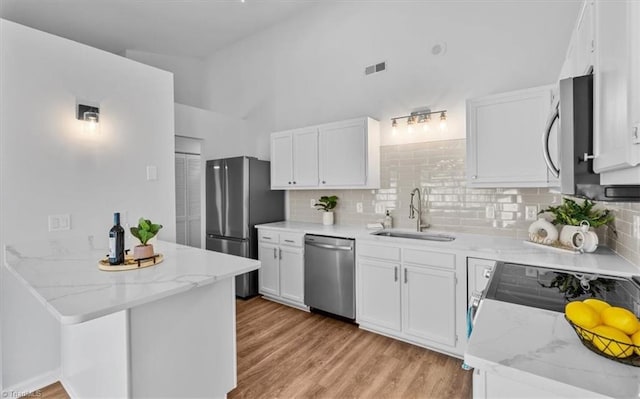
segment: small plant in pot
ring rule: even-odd
[[[560,242],[566,245],[570,245],[571,237],[575,232],[580,230],[580,226],[583,221],[587,221],[591,228],[597,228],[605,225],[616,237],[617,233],[613,222],[615,218],[611,211],[607,209],[597,208],[595,203],[586,198],[581,204],[570,198],[565,197],[562,204],[558,206],[550,206],[546,209],[540,211],[539,214],[548,213],[553,214],[554,218],[551,222],[555,225],[563,226],[560,232]]]
[[[338,196],[322,196],[314,206],[319,210],[324,211],[323,216],[323,225],[332,225],[334,222],[334,215],[332,211],[337,205]]]
[[[140,259],[149,258],[154,256],[154,249],[152,245],[147,242],[155,236],[163,226],[159,224],[154,224],[148,219],[140,218],[137,227],[131,227],[130,230],[133,236],[140,240],[141,244],[134,247],[133,255],[134,259]]]

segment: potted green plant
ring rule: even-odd
[[[539,214],[550,213],[555,217],[550,223],[561,226],[559,240],[563,245],[571,246],[571,242],[572,238],[576,232],[580,231],[581,224],[586,221],[591,228],[597,228],[601,226],[605,226],[611,230],[615,236],[617,233],[613,223],[615,218],[610,210],[596,207],[596,204],[592,201],[585,199],[581,204],[570,198],[565,197],[562,204],[558,206],[550,206],[546,209],[540,211]]]
[[[334,222],[334,215],[332,211],[337,205],[338,196],[322,196],[314,206],[319,210],[324,211],[323,216],[323,225],[332,225]]]
[[[147,219],[141,217],[138,222],[138,227],[130,227],[131,234],[139,240],[141,244],[134,247],[133,258],[138,259],[149,258],[154,256],[154,249],[152,245],[147,242],[155,236],[163,226],[159,224],[152,223],[151,220]]]

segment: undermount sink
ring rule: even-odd
[[[453,236],[442,234],[435,234],[415,232],[416,233],[409,232],[391,231],[382,230],[370,234],[375,235],[389,237],[415,239],[431,241],[449,242],[455,240],[455,237]]]

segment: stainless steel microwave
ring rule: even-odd
[[[560,179],[560,193],[569,195],[603,201],[640,202],[640,185],[600,185],[600,175],[594,172],[593,167],[594,148],[593,143],[593,74],[561,80],[559,84],[559,98],[552,108],[552,112],[547,122],[543,137],[543,155],[550,173]],[[554,125],[557,127],[557,137],[558,159],[553,160],[549,150],[551,135]]]

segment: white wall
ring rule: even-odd
[[[132,59],[173,73],[174,79],[175,101],[179,103],[185,104],[196,107],[202,107],[202,82],[204,71],[204,64],[203,60],[198,58],[167,55],[128,49],[123,53],[126,58]]]
[[[171,74],[121,57],[4,20],[0,20],[0,129],[1,135],[0,244],[43,239],[47,240],[94,237],[95,245],[107,248],[107,233],[112,224],[113,211],[123,212],[123,222],[134,222],[142,215],[165,225],[158,238],[171,241],[175,239],[174,152],[174,115],[173,80]],[[34,298],[24,292],[18,282],[2,268],[2,388],[15,387],[59,367],[59,326]],[[79,98],[99,103],[101,132],[96,135],[83,134],[80,121],[75,118],[76,102]],[[47,232],[47,215],[70,213],[72,230],[52,233]],[[146,181],[146,165],[156,165],[159,178],[155,181]],[[0,263],[5,263],[1,252]]]
[[[365,115],[381,120],[383,145],[465,137],[465,98],[554,82],[561,65],[578,10],[579,1],[517,1],[383,1],[327,2],[310,9],[306,13],[219,51],[207,59],[204,107],[247,119],[257,140],[257,155],[269,156],[267,132]],[[404,115],[421,106],[449,110],[449,129],[446,135],[421,133],[391,135],[390,117]],[[364,77],[364,66],[387,60],[389,71]],[[431,55],[432,46],[443,42],[448,46],[444,56]]]

